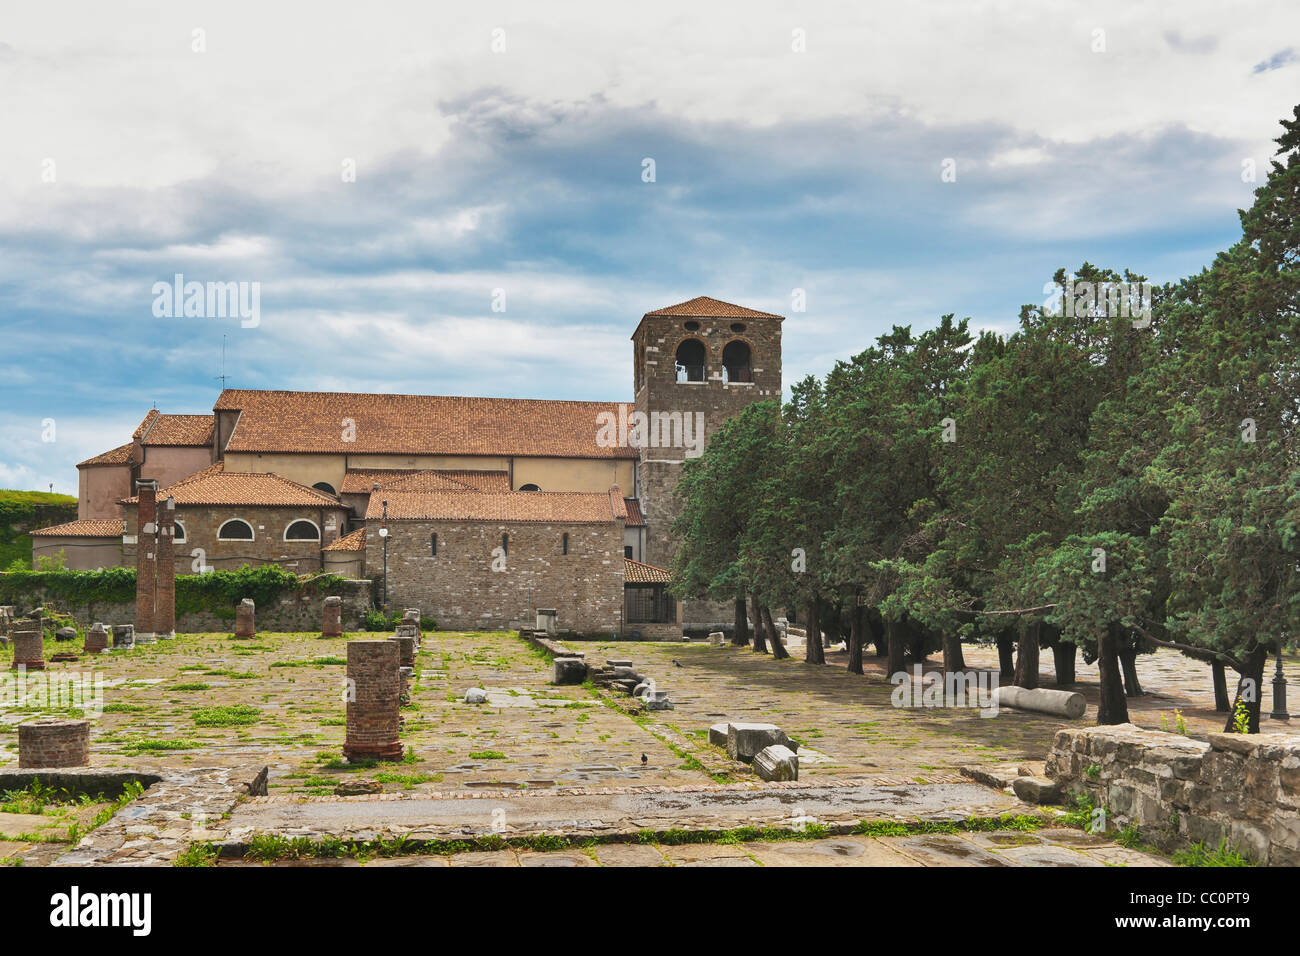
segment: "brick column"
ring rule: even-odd
[[[95,622],[86,634],[84,646],[84,653],[89,654],[105,653],[108,649],[108,630],[102,622]]]
[[[255,638],[255,602],[250,598],[244,598],[236,608],[236,619],[235,638]]]
[[[397,760],[402,757],[403,748],[398,736],[399,728],[401,685],[398,644],[391,640],[358,640],[347,643],[347,673],[350,694],[346,707],[346,738],[343,750],[344,757],[350,761],[370,759]]]
[[[23,666],[27,670],[42,670],[46,667],[43,655],[43,632],[38,619],[34,629],[27,629],[32,625],[21,625],[12,632],[11,639],[13,654],[11,669],[16,670]]]
[[[89,722],[85,720],[46,719],[18,725],[19,747],[19,768],[49,768],[89,766]]]
[[[337,596],[329,596],[324,599],[322,626],[322,637],[342,637],[341,612],[341,598]]]
[[[156,569],[155,630],[159,639],[170,639],[175,637],[175,551],[174,545],[175,525],[175,499],[169,496],[158,508],[158,537],[156,555]]]
[[[137,538],[137,592],[135,626],[137,640],[144,644],[154,640],[155,629],[157,521],[156,508],[157,481],[137,481],[138,499],[137,515],[138,519]]]

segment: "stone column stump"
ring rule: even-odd
[[[392,639],[350,641],[347,646],[348,701],[346,707],[346,736],[342,754],[350,761],[373,760],[400,760],[404,751],[398,735],[400,723],[400,702],[402,691],[398,643]]]
[[[112,626],[112,645],[114,649],[133,649],[136,644],[136,634],[134,625],[127,624]],[[156,637],[152,635],[141,643],[156,643]]]
[[[35,629],[25,629],[23,624],[13,631],[11,635],[13,654],[11,669],[16,670],[23,666],[27,670],[42,670],[46,667],[43,655],[43,634],[38,621]]]
[[[89,720],[78,720],[46,719],[18,725],[19,747],[19,768],[53,768],[89,766]]]
[[[84,654],[96,654],[108,652],[109,647],[109,634],[105,625],[101,622],[95,622],[87,632],[84,644]]]
[[[236,608],[236,619],[235,638],[252,638],[256,636],[255,623],[255,602],[249,598],[244,598]]]
[[[329,596],[324,599],[322,623],[322,638],[342,637],[341,609],[342,603],[340,596]]]

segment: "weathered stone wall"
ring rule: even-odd
[[[317,587],[309,586],[292,593],[283,594],[269,606],[261,605],[256,608],[257,627],[261,631],[303,633],[319,632],[322,620],[324,594]],[[42,589],[34,589],[31,594],[23,594],[17,604],[24,612],[52,600],[58,610],[67,612],[86,628],[96,621],[112,624],[133,623],[135,619],[135,601],[120,603],[99,602],[91,604],[69,606],[57,597],[52,598]],[[343,630],[350,632],[361,632],[365,615],[372,607],[371,582],[367,580],[347,580],[333,586],[329,592],[341,596]],[[227,613],[204,611],[184,613],[177,612],[175,629],[179,633],[211,632],[222,633],[233,632],[236,609],[232,606]]]
[[[514,629],[535,624],[535,608],[557,608],[557,627],[562,631],[616,633],[621,626],[623,597],[622,523],[594,524],[552,524],[408,520],[389,522],[388,555],[388,603],[390,607],[413,606],[448,629]],[[384,550],[377,520],[368,522],[366,561],[368,576],[382,582]],[[502,534],[510,535],[504,570],[493,570],[493,550],[500,547]],[[569,533],[569,554],[562,554],[562,534]],[[438,554],[433,556],[431,537],[438,534]]]
[[[1048,776],[1062,784],[1068,792],[1085,791],[1110,814],[1110,822],[1119,827],[1135,824],[1144,839],[1167,850],[1200,842],[1217,848],[1222,840],[1259,863],[1281,866],[1300,866],[1300,734],[1209,734],[1207,742],[1129,725],[1059,730],[1044,768]]]
[[[197,573],[199,558],[192,554],[196,548],[203,551],[202,559],[209,567],[225,570],[235,569],[243,565],[277,564],[294,573],[309,574],[320,571],[323,565],[321,548],[339,538],[346,532],[347,509],[253,507],[177,506],[175,520],[184,527],[185,539],[175,541],[176,573]],[[294,520],[311,520],[321,531],[320,541],[285,541],[284,531]],[[126,520],[127,533],[122,549],[126,565],[135,563],[138,523],[135,505],[128,505]],[[253,527],[254,540],[218,541],[218,531],[224,523],[233,519],[245,520]]]

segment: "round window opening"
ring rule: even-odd
[[[700,330],[700,323],[696,321],[688,321],[684,323],[685,331],[694,332]]]
[[[734,333],[738,334],[743,333],[746,329],[745,324],[741,323],[734,323],[730,325],[730,330]]]

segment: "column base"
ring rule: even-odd
[[[353,747],[345,744],[342,751],[344,758],[350,762],[355,762],[367,760],[380,760],[397,761],[401,760],[404,754],[403,744],[399,741],[392,744],[377,748],[369,747]]]

